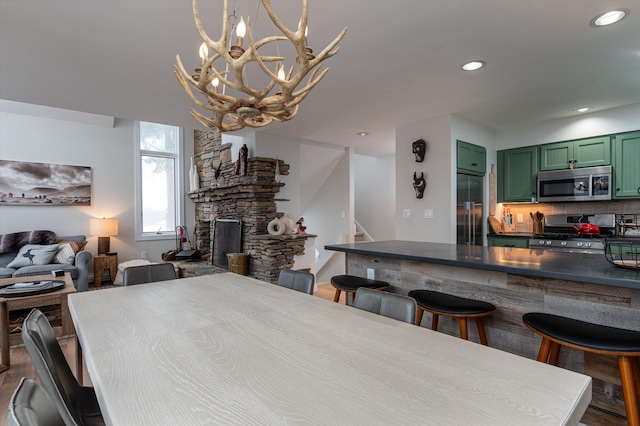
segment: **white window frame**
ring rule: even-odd
[[[176,229],[166,231],[161,233],[155,232],[143,232],[142,215],[142,169],[141,160],[143,155],[149,155],[175,159],[175,166],[174,173],[176,209],[175,213],[177,226],[183,224],[183,220],[185,216],[184,209],[184,179],[183,174],[184,152],[183,147],[184,143],[183,128],[177,127],[178,150],[176,154],[162,153],[155,151],[140,150],[140,121],[135,121],[134,134],[135,145],[134,154],[135,186],[135,232],[137,241],[170,240],[175,241],[176,235]]]

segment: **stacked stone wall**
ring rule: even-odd
[[[196,130],[194,134],[194,162],[197,167],[200,183],[200,189],[190,192],[189,196],[195,202],[196,218],[195,225],[196,246],[204,256],[212,252],[212,238],[215,219],[230,219],[242,221],[242,252],[249,255],[249,275],[263,281],[276,282],[280,271],[294,266],[294,256],[304,254],[305,239],[314,235],[298,234],[275,236],[268,234],[267,229],[269,222],[283,214],[277,211],[276,195],[285,184],[275,180],[277,160],[280,175],[288,175],[289,165],[280,160],[262,157],[250,157],[247,161],[246,175],[237,173],[236,160],[231,158],[231,144],[222,144],[219,132]]]

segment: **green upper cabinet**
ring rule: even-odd
[[[611,136],[604,136],[602,137],[592,138],[546,144],[540,146],[540,170],[544,171],[568,169],[572,163],[575,168],[609,165],[611,164]]]
[[[530,202],[536,195],[536,179],[538,171],[539,146],[530,146],[521,148],[498,151],[497,156],[497,202]]]
[[[615,153],[614,160],[614,174],[615,190],[613,193],[614,198],[618,199],[631,198],[640,198],[640,132],[632,132],[614,136],[614,149]]]
[[[457,140],[457,169],[459,172],[476,175],[485,175],[486,171],[486,150],[484,147]]]

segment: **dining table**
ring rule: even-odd
[[[107,425],[248,425],[252,424],[397,425],[577,425],[591,401],[591,377],[489,347],[235,273],[221,273],[69,295],[69,306],[88,372]]]

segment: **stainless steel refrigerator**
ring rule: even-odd
[[[474,176],[459,173],[457,176],[457,200],[456,204],[457,216],[457,244],[478,245],[483,245],[483,176]]]

